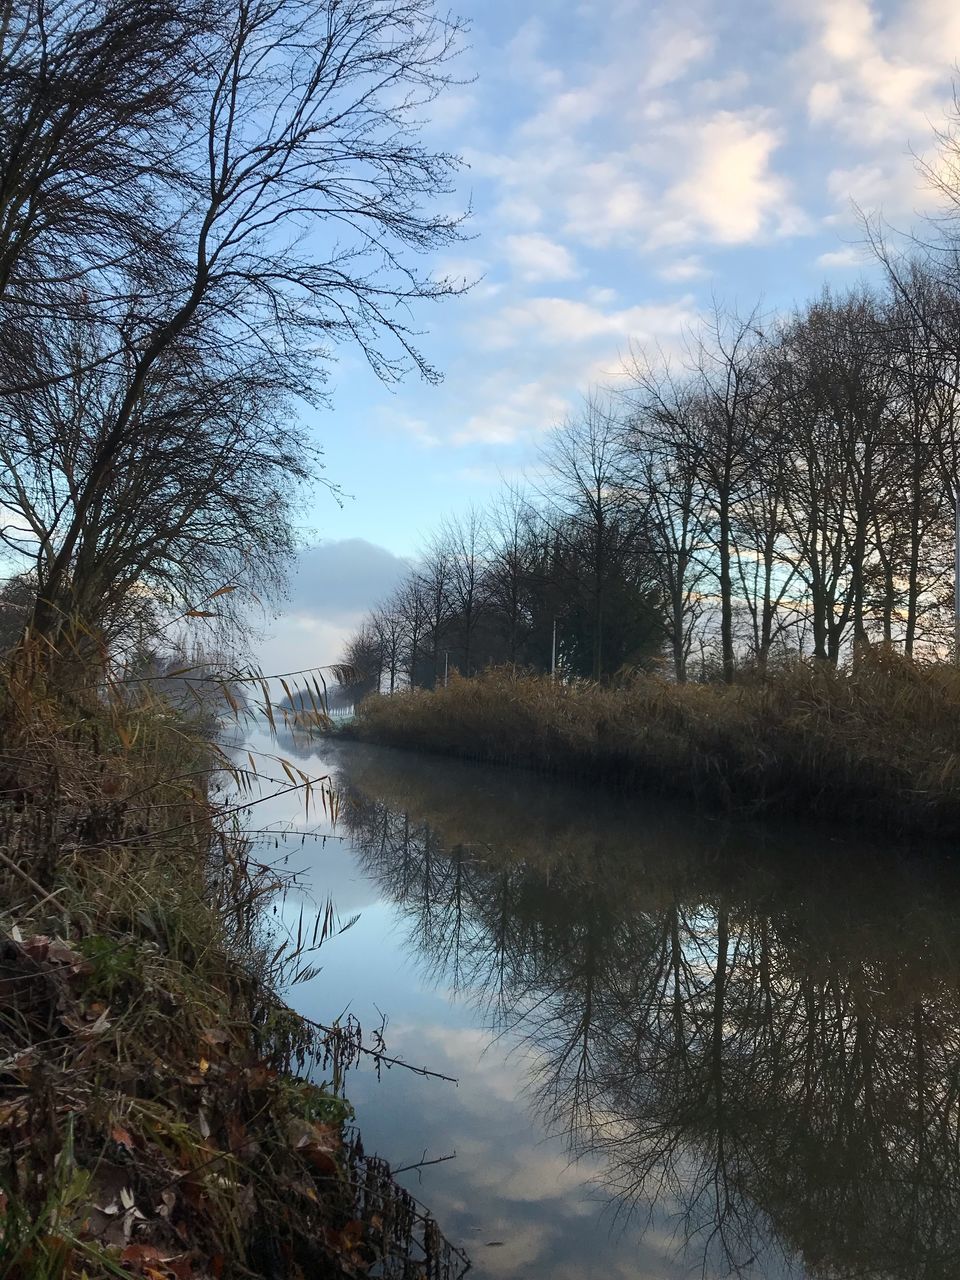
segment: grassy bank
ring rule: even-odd
[[[628,787],[656,786],[716,808],[801,813],[912,832],[953,833],[960,829],[960,671],[949,665],[920,666],[882,653],[872,656],[851,673],[802,663],[734,685],[680,685],[644,676],[616,686],[553,683],[547,678],[493,671],[434,692],[419,690],[365,700],[350,731],[363,740],[525,767]]]
[[[342,1091],[344,1068],[362,1052],[356,1027],[330,1033],[291,1013],[280,995],[332,923],[329,909],[285,946],[273,927],[272,907],[284,888],[283,876],[257,860],[229,792],[253,787],[257,761],[241,771],[229,766],[202,728],[147,691],[101,689],[55,697],[0,670],[0,1275],[9,1280],[97,1280],[134,1274],[154,1280],[291,1280],[321,1276],[458,1274],[435,1225],[391,1179],[383,1162],[365,1157]],[[303,777],[286,765],[280,779],[307,790]]]

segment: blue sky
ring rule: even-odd
[[[432,143],[464,155],[461,197],[472,204],[471,239],[435,265],[481,281],[467,297],[421,311],[422,348],[446,376],[439,389],[410,380],[391,391],[380,385],[355,352],[343,350],[331,374],[332,408],[315,421],[330,476],[350,496],[341,510],[321,491],[303,518],[312,538],[357,560],[359,538],[372,545],[371,605],[382,588],[384,557],[409,557],[445,513],[488,501],[503,476],[514,478],[535,463],[539,440],[589,386],[612,379],[630,346],[675,348],[713,296],[733,305],[781,308],[829,283],[851,284],[870,270],[861,250],[855,203],[901,227],[913,226],[934,201],[912,153],[933,156],[934,130],[946,122],[954,67],[960,55],[960,5],[954,0],[800,0],[686,0],[663,6],[640,0],[529,0],[524,4],[471,0],[457,6],[473,27],[459,71],[471,80],[438,103],[427,127]],[[306,564],[287,616],[264,651],[268,662],[308,656],[328,662],[355,616]],[[351,596],[365,590],[357,561]]]

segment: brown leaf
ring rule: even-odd
[[[130,1264],[138,1268],[143,1272],[147,1266],[163,1266],[163,1260],[159,1251],[155,1246],[147,1244],[128,1244],[121,1253],[121,1262]]]
[[[347,1223],[341,1230],[341,1237],[348,1248],[356,1248],[362,1241],[364,1233],[364,1225],[362,1221],[358,1220],[354,1220]]]
[[[50,943],[47,953],[48,961],[69,966],[70,972],[77,973],[84,971],[89,971],[91,967],[83,956],[62,939],[55,939]]]
[[[337,1172],[338,1166],[334,1153],[342,1146],[339,1128],[333,1125],[315,1124],[298,1117],[293,1117],[288,1122],[287,1128],[291,1146],[308,1161],[316,1171],[324,1175],[331,1175]]]
[[[22,1099],[14,1099],[0,1104],[0,1129],[7,1127],[18,1127],[28,1120],[28,1108]]]
[[[190,1255],[187,1253],[167,1258],[164,1263],[167,1271],[173,1275],[176,1280],[189,1280],[194,1274],[194,1270]]]
[[[230,1151],[240,1154],[245,1152],[248,1142],[247,1130],[242,1121],[235,1114],[229,1114],[225,1121]]]
[[[131,1134],[126,1129],[118,1125],[111,1128],[111,1138],[118,1145],[132,1152],[135,1148],[135,1142]]]
[[[48,956],[51,940],[47,935],[35,935],[22,943],[23,950],[29,957],[38,963],[42,963]]]

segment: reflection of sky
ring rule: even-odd
[[[669,1280],[690,1275],[695,1258],[679,1259],[671,1226],[655,1216],[646,1231],[616,1224],[594,1180],[602,1171],[592,1160],[570,1165],[561,1138],[548,1135],[524,1099],[532,1069],[527,1052],[506,1036],[497,1038],[486,1029],[467,992],[458,998],[424,980],[421,959],[406,939],[402,913],[363,872],[348,841],[328,841],[325,846],[291,840],[290,866],[304,869],[303,890],[321,904],[330,895],[342,919],[361,912],[356,924],[321,948],[322,973],[287,994],[292,1004],[308,1016],[327,1023],[348,1009],[365,1028],[379,1025],[381,1009],[387,1016],[387,1051],[405,1060],[457,1078],[459,1085],[426,1079],[397,1068],[385,1069],[380,1083],[370,1068],[356,1070],[347,1085],[366,1147],[398,1167],[456,1152],[455,1159],[400,1179],[436,1216],[447,1237],[467,1250],[478,1278],[520,1276],[579,1280],[583,1277],[630,1277],[636,1280]],[[304,826],[295,798],[260,807],[257,822],[288,821]],[[320,756],[295,762],[314,776],[332,771]],[[282,910],[295,926],[301,903],[293,895]]]

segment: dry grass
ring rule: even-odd
[[[316,972],[310,955],[336,924],[328,903],[286,943],[273,926],[272,907],[285,887],[283,876],[257,860],[238,811],[274,773],[279,784],[325,803],[325,787],[279,757],[232,764],[210,739],[208,715],[191,720],[144,685],[55,694],[21,668],[0,670],[0,1275],[15,1280],[97,1280],[134,1274],[157,1280],[215,1280],[364,1274],[376,1262],[385,1275],[407,1274],[406,1252],[430,1251],[440,1276],[450,1258],[437,1230],[344,1125],[351,1113],[342,1095],[343,1069],[363,1051],[356,1026],[330,1034],[290,1012],[281,996],[291,980]]]
[[[899,831],[955,832],[960,826],[960,671],[950,665],[916,665],[891,654],[873,653],[851,672],[801,662],[736,685],[679,685],[647,676],[614,686],[553,683],[547,678],[495,670],[470,680],[452,679],[448,688],[373,698],[363,704],[352,732],[365,740],[520,766],[631,787],[654,786],[728,809],[787,811],[889,826]]]

